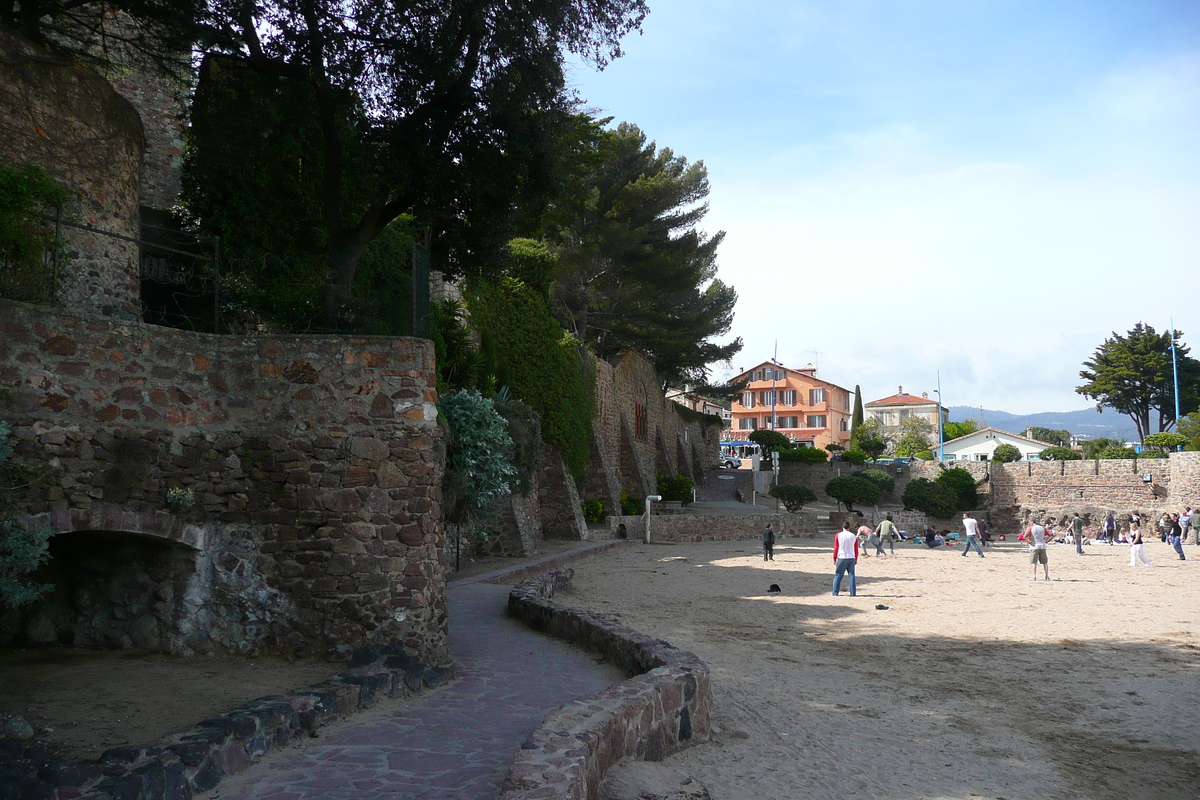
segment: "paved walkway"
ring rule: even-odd
[[[508,586],[474,583],[450,587],[449,594],[449,645],[459,678],[454,684],[427,692],[398,708],[373,710],[358,715],[306,748],[282,751],[211,791],[208,796],[225,800],[338,800],[381,798],[389,800],[491,800],[496,797],[515,752],[546,715],[572,699],[592,695],[625,677],[585,652],[535,632],[505,616]]]

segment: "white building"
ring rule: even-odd
[[[947,461],[963,460],[982,461],[991,460],[994,451],[999,444],[1011,444],[1021,452],[1021,460],[1038,460],[1039,454],[1052,445],[1029,438],[993,428],[988,427],[943,443],[944,458]]]

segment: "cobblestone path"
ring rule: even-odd
[[[508,587],[482,583],[454,586],[449,592],[449,644],[459,679],[452,684],[426,693],[398,708],[366,711],[306,748],[280,752],[216,788],[207,797],[230,800],[341,800],[376,798],[391,800],[490,800],[496,797],[515,751],[546,715],[572,699],[592,695],[624,677],[620,673],[581,650],[535,632],[505,616]]]

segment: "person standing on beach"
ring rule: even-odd
[[[1028,531],[1028,538],[1033,575],[1033,580],[1036,580],[1038,565],[1042,565],[1046,582],[1050,580],[1048,570],[1048,560],[1046,542],[1046,531],[1038,518],[1034,517]]]
[[[773,547],[775,540],[775,534],[773,530],[772,524],[768,523],[762,533],[763,551],[764,561],[773,561]]]
[[[1182,528],[1179,514],[1172,514],[1168,524],[1168,534],[1170,543],[1177,553],[1180,560],[1187,560],[1182,546],[1183,540]]]
[[[1077,554],[1083,554],[1083,531],[1084,523],[1078,512],[1074,512],[1073,516],[1069,524],[1073,537]]]
[[[856,586],[855,567],[859,554],[859,541],[857,535],[851,531],[849,522],[844,522],[841,530],[835,536],[833,557],[835,564],[835,574],[832,593],[836,597],[839,593],[843,575],[849,574],[849,588],[850,596],[856,596]]]
[[[891,556],[895,556],[894,545],[897,534],[897,529],[892,519],[892,515],[889,511],[885,516],[884,520],[880,522],[875,531],[878,540],[877,547],[879,554],[883,555],[883,544],[886,543],[889,548]]]
[[[979,533],[977,520],[970,516],[970,512],[963,512],[963,524],[966,535],[966,542],[962,556],[965,558],[972,546],[975,548],[981,558],[985,557],[979,542]]]
[[[1185,544],[1188,540],[1192,521],[1192,507],[1187,507],[1184,513],[1180,516],[1179,520],[1182,530],[1182,540]]]
[[[1109,511],[1106,515],[1103,524],[1104,535],[1110,546],[1114,544],[1117,532],[1115,518],[1113,512]]]
[[[1137,522],[1131,522],[1129,535],[1130,545],[1130,567],[1136,567],[1140,562],[1147,566],[1151,566],[1151,563],[1145,553],[1143,539]]]

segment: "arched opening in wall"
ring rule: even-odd
[[[186,545],[152,536],[120,532],[88,530],[57,534],[50,539],[48,562],[32,576],[34,580],[54,586],[38,602],[0,616],[0,645],[43,645],[170,652],[181,649],[186,589],[196,570],[197,551]]]

